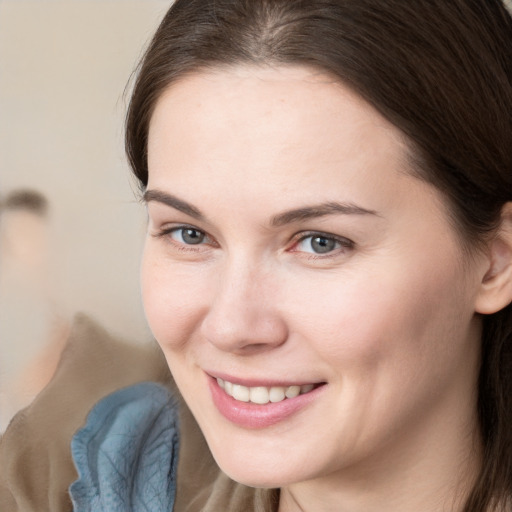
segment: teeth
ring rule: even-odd
[[[269,401],[269,392],[267,388],[265,387],[252,387],[254,388],[250,388],[250,401],[254,403],[261,404],[267,404]]]
[[[269,400],[274,403],[279,402],[285,399],[285,389],[282,387],[271,387],[270,389],[269,396]]]
[[[282,401],[286,399],[294,398],[302,394],[308,393],[314,389],[314,384],[307,384],[302,386],[294,385],[286,387],[273,386],[269,388],[260,386],[258,387],[248,387],[241,385],[232,383],[218,378],[217,380],[219,387],[223,389],[228,395],[241,402],[249,402],[264,405],[270,402],[275,403]]]
[[[249,402],[250,398],[250,391],[248,387],[236,384],[232,384],[232,397],[236,400],[244,402]]]
[[[286,389],[285,394],[287,398],[293,398],[299,395],[300,393],[300,386],[291,386]]]
[[[301,386],[300,390],[300,394],[304,394],[309,392],[313,390],[314,389],[314,385],[312,384],[306,384],[308,385]]]

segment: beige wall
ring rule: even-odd
[[[78,310],[89,312],[111,330],[134,339],[148,339],[139,297],[138,268],[144,221],[143,208],[137,203],[122,149],[122,128],[125,105],[123,91],[143,46],[150,36],[170,2],[166,0],[66,0],[0,0],[0,196],[20,187],[36,188],[45,193],[51,204],[51,234],[53,241],[53,278],[56,300],[64,305],[68,315]]]

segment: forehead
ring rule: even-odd
[[[333,77],[312,68],[291,66],[275,68],[245,66],[222,68],[189,74],[169,86],[158,100],[150,125],[150,138],[154,135],[155,125],[161,126],[162,121],[171,122],[176,121],[183,127],[192,122],[199,122],[198,127],[208,121],[223,124],[235,122],[247,129],[254,127],[259,122],[260,132],[267,123],[287,120],[291,123],[305,120],[310,122],[348,119],[352,125],[352,129],[365,124],[365,129],[386,130],[398,140],[404,139],[399,130],[386,121],[379,113],[359,96]],[[293,123],[285,127],[305,128],[305,125]]]
[[[393,159],[396,170],[404,168],[407,157],[407,147],[400,132],[359,96],[328,75],[303,67],[262,68],[250,67],[236,67],[188,75],[170,86],[162,95],[157,103],[150,125],[148,148],[150,182],[163,172],[177,173],[184,166],[189,173],[197,167],[209,172],[219,172],[223,169],[248,170],[248,163],[264,172],[272,170],[275,177],[281,171],[287,173],[293,167],[296,180],[313,172],[318,173],[320,165],[329,161],[331,165],[347,165],[350,156],[351,164],[364,167],[378,154],[380,158]]]

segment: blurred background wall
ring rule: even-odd
[[[0,198],[13,190],[27,187],[41,191],[49,201],[49,222],[53,256],[52,266],[56,298],[69,314],[85,310],[111,330],[134,339],[148,338],[138,293],[138,268],[144,220],[142,208],[136,201],[136,188],[130,178],[122,147],[123,118],[125,110],[124,89],[144,46],[170,2],[165,0],[0,0]]]
[[[43,369],[53,372],[54,359],[67,335],[73,315],[79,311],[86,312],[110,331],[132,341],[146,341],[152,338],[145,322],[139,292],[138,271],[145,226],[145,213],[137,198],[137,186],[131,179],[123,151],[123,126],[126,103],[123,93],[142,51],[171,2],[167,0],[0,0],[0,204],[19,190],[36,191],[47,199],[47,214],[40,218],[15,208],[10,210],[0,208],[0,433],[14,411],[29,402],[48,377]],[[23,252],[40,252],[41,258],[24,258]]]

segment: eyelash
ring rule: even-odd
[[[332,258],[338,256],[340,252],[344,252],[354,248],[354,242],[346,238],[323,232],[315,231],[309,231],[307,232],[301,232],[292,237],[292,246],[289,252],[295,252],[305,254],[307,258],[314,259],[323,259]],[[191,225],[180,225],[162,229],[153,235],[157,238],[168,238],[169,242],[173,244],[178,249],[182,251],[198,251],[200,246],[204,245],[203,240],[197,244],[189,244],[174,240],[170,235],[176,232],[188,230],[196,231],[204,235],[204,240],[210,240],[210,245],[217,246],[216,242],[210,238],[206,232]],[[334,242],[339,246],[325,253],[317,253],[297,250],[296,247],[309,238],[313,239],[316,238]]]
[[[332,258],[338,256],[342,252],[353,249],[355,246],[354,242],[346,238],[323,232],[315,231],[311,231],[307,232],[301,232],[293,237],[294,242],[291,251],[294,252],[300,252],[306,254],[309,259],[319,259]],[[325,253],[320,253],[301,251],[295,249],[299,244],[309,239],[314,239],[316,238],[334,242],[339,246]]]
[[[216,245],[212,239],[202,230],[195,227],[191,225],[180,225],[162,229],[157,232],[153,236],[157,238],[161,238],[165,239],[175,247],[182,251],[195,251],[199,250],[199,246],[205,245],[201,242],[196,244],[188,244],[177,241],[173,239],[171,235],[176,232],[188,230],[195,231],[203,234],[206,240],[211,240],[215,246]]]

